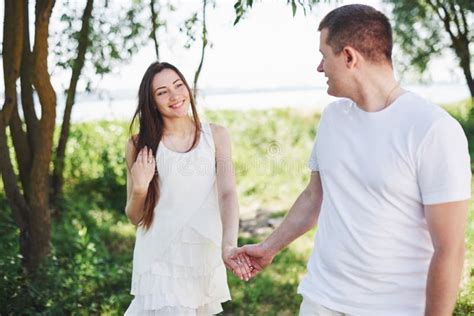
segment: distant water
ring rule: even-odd
[[[337,99],[327,95],[326,87],[287,87],[281,88],[254,90],[210,89],[200,92],[197,102],[199,110],[208,109],[227,109],[240,110],[294,107],[321,110],[329,103]],[[135,91],[109,91],[101,96],[91,95],[79,96],[77,101],[73,108],[72,117],[72,122],[99,120],[130,120],[135,110],[137,104]],[[407,89],[420,95],[438,104],[449,103],[463,100],[469,97],[469,92],[465,84],[432,84],[430,85],[418,85],[406,86]],[[58,99],[58,121],[62,118],[64,99]]]

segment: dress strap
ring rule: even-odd
[[[212,131],[210,125],[210,123],[206,122],[201,122],[202,134],[201,134],[203,137],[206,143],[214,150],[215,150],[215,146]]]
[[[210,123],[206,122],[201,122],[201,127],[203,132],[210,134],[211,132],[211,130]]]

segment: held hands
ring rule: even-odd
[[[155,173],[156,164],[155,159],[153,155],[152,150],[145,146],[145,147],[141,149],[137,156],[136,160],[133,164],[131,168],[131,174],[133,186],[133,191],[137,193],[141,193],[146,194],[148,190],[149,185]]]
[[[275,255],[270,250],[265,247],[263,243],[257,244],[251,244],[242,246],[238,249],[238,253],[245,253],[250,259],[251,266],[253,267],[252,273],[252,277],[253,277],[260,272],[266,267],[271,264]]]
[[[260,243],[261,244],[255,244],[245,245],[239,248],[232,248],[227,254],[223,253],[225,263],[227,268],[231,270],[238,277],[242,280],[246,280],[247,281],[263,270],[266,266],[270,265],[274,257],[274,255]]]
[[[222,255],[224,263],[227,269],[233,272],[235,276],[242,280],[248,281],[251,277],[252,273],[252,268],[250,263],[250,259],[244,254],[238,254],[238,247],[229,246],[225,246],[222,250]]]

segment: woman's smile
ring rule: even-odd
[[[185,100],[183,100],[178,102],[177,102],[170,105],[168,106],[173,109],[177,109],[184,105]]]

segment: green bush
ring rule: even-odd
[[[126,181],[125,146],[128,136],[128,125],[123,122],[110,122],[103,121],[97,122],[80,123],[72,125],[66,153],[65,170],[64,174],[66,195],[68,194],[68,190],[72,190],[71,194],[79,196],[86,196],[100,207],[112,209],[119,211],[123,210],[125,205]]]
[[[91,210],[85,199],[81,201],[79,196],[72,201],[66,200],[68,210],[61,219],[61,222],[54,222],[52,234],[52,252],[46,263],[42,266],[36,279],[32,281],[25,278],[21,268],[21,258],[18,254],[18,231],[10,221],[8,229],[8,236],[2,236],[1,250],[3,255],[0,259],[0,266],[4,276],[0,282],[1,298],[7,300],[0,303],[0,315],[63,315],[67,314],[76,315],[98,315],[110,311],[116,312],[125,309],[131,298],[128,292],[131,275],[131,270],[133,239],[133,232],[124,235],[115,233],[115,226],[123,224],[124,218],[119,218],[114,210]],[[129,244],[129,248],[119,254],[114,253],[109,247],[116,238],[120,238],[122,243]]]

